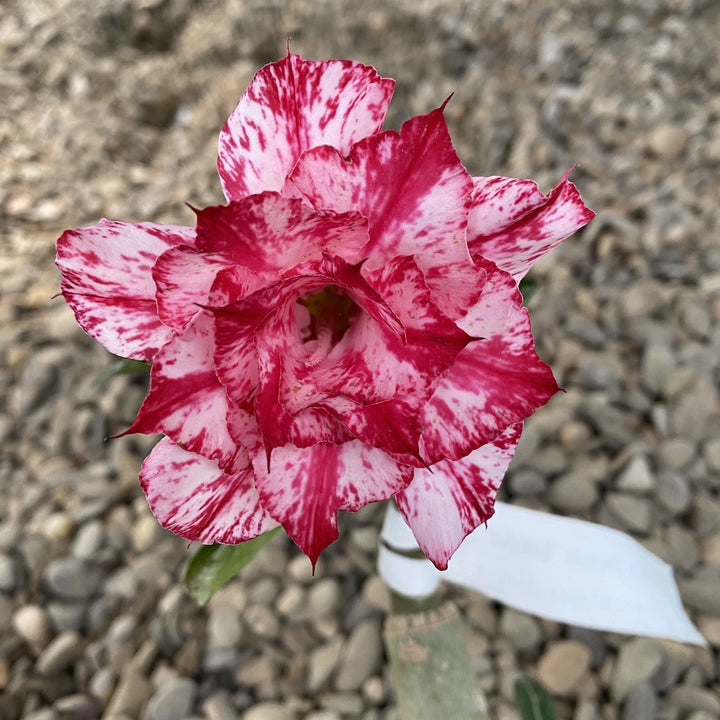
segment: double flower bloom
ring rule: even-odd
[[[425,553],[441,570],[464,537],[492,515],[495,494],[514,452],[524,419],[559,389],[549,368],[537,357],[528,317],[517,284],[534,262],[593,217],[566,175],[546,197],[533,181],[468,175],[452,145],[441,109],[408,120],[399,131],[380,131],[395,83],[366,66],[342,60],[311,62],[291,54],[259,70],[220,134],[218,168],[228,204],[198,211],[195,228],[105,221],[62,234],[56,249],[62,292],[82,327],[114,354],[152,362],[150,390],[129,432],[165,434],[143,464],[140,480],[154,514],[165,527],[190,540],[236,544],[281,524],[313,562],[337,536],[337,511],[355,511],[368,503],[393,497]]]

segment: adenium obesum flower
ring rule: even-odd
[[[546,197],[531,180],[469,176],[452,146],[442,108],[408,120],[398,132],[380,130],[395,84],[362,64],[339,60],[312,62],[288,52],[286,57],[259,70],[220,134],[218,168],[227,204],[198,210],[195,228],[109,221],[63,233],[56,245],[62,292],[81,326],[113,353],[152,363],[149,393],[128,432],[164,434],[143,464],[140,480],[156,518],[167,528],[189,540],[236,544],[280,524],[313,562],[337,536],[337,515],[392,496],[429,559],[442,569],[465,536],[493,514],[494,497],[517,445],[523,420],[559,390],[550,370],[537,356],[518,283],[533,263],[593,217],[566,175]]]

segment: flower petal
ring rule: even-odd
[[[518,283],[535,262],[592,219],[595,213],[584,204],[575,185],[568,180],[569,170],[547,196],[543,195],[534,181],[497,177],[475,178],[475,189],[468,224],[468,245],[473,258],[483,257],[491,260],[502,269],[509,272]]]
[[[163,526],[181,537],[207,544],[215,543],[236,544],[253,538],[278,525],[261,506],[254,482],[252,467],[233,474],[223,473],[216,463],[182,448],[165,437],[154,448],[143,464],[140,474],[140,482],[153,513]]]
[[[266,273],[275,281],[279,272],[313,259],[320,261],[324,253],[334,254],[352,263],[359,262],[363,257],[361,251],[368,241],[367,220],[357,213],[319,213],[298,199],[285,198],[276,193],[266,192],[222,206],[209,207],[197,212],[197,247],[205,252],[216,253],[258,274]]]
[[[150,390],[133,424],[125,433],[163,433],[188,450],[214,461],[224,468],[247,464],[245,450],[237,447],[227,428],[228,400],[225,389],[218,380],[213,367],[214,327],[212,315],[204,313],[197,316],[182,335],[175,337],[159,351],[154,360],[151,372]]]
[[[56,263],[62,275],[61,291],[83,329],[112,352],[119,355],[148,361],[172,336],[172,332],[158,317],[152,268],[159,256],[172,247],[194,244],[195,232],[193,228],[145,223],[134,224],[103,220],[95,226],[66,231],[58,240]]]
[[[373,269],[400,255],[413,255],[438,301],[450,313],[459,314],[473,299],[473,273],[465,238],[473,184],[454,150],[441,108],[427,115],[416,117],[406,122],[398,133],[389,130],[365,139],[355,145],[347,158],[331,148],[319,147],[307,151],[299,160],[289,179],[299,193],[316,208],[341,212],[356,210],[368,218],[370,238],[366,251],[368,269]]]
[[[314,565],[323,549],[338,537],[337,522],[337,510],[354,511],[368,503],[387,498],[406,487],[412,476],[412,468],[401,467],[380,450],[367,447],[356,440],[339,445],[323,443],[300,449],[290,445],[273,450],[269,473],[265,466],[265,458],[260,458],[256,465],[256,481],[262,504],[272,516],[282,524],[288,534],[310,559]]]
[[[232,200],[267,190],[281,190],[288,174],[303,151],[319,145],[331,145],[346,154],[353,143],[380,130],[394,89],[394,80],[379,77],[374,68],[345,60],[309,61],[289,52],[284,59],[265,66],[256,75],[222,130],[219,138],[218,169],[226,198]]]
[[[546,402],[559,389],[550,369],[536,354],[527,310],[521,306],[521,295],[512,277],[486,261],[482,262],[489,277],[481,297],[460,325],[469,334],[480,339],[470,343],[459,353],[454,363],[438,384],[423,413],[424,430],[421,445],[422,456],[431,463],[443,458],[460,459],[476,448],[494,439],[508,427],[524,419]]]
[[[413,481],[407,488],[395,496],[398,507],[412,530],[420,547],[428,558],[441,570],[446,570],[449,559],[467,535],[491,517],[494,511],[495,496],[513,456],[522,430],[522,422],[511,426],[491,442],[476,450],[466,457],[456,461],[446,460],[440,461],[429,469],[419,468],[415,470]]]

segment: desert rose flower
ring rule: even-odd
[[[523,421],[559,389],[549,368],[538,358],[518,283],[532,264],[594,216],[565,175],[547,197],[529,180],[471,177],[460,162],[449,137],[442,108],[407,121],[398,132],[380,130],[395,84],[365,65],[339,60],[312,62],[291,54],[259,70],[220,134],[218,167],[227,204],[198,211],[195,228],[105,221],[63,233],[56,246],[62,293],[84,330],[115,354],[152,363],[149,393],[128,432],[164,434],[143,464],[140,480],[154,514],[165,527],[190,540],[236,544],[280,524],[313,562],[337,536],[337,514],[393,496],[424,552],[441,569],[465,536],[492,515],[495,494],[515,450]]]

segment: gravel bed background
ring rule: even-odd
[[[343,519],[341,541],[325,553],[313,580],[307,560],[285,538],[274,541],[248,570],[202,610],[179,584],[188,553],[184,542],[156,526],[136,481],[139,464],[152,442],[142,437],[102,440],[129,425],[144,395],[143,379],[122,376],[100,387],[94,379],[112,358],[79,330],[57,292],[53,242],[63,229],[108,218],[193,224],[186,201],[200,207],[223,200],[215,169],[217,131],[258,67],[283,55],[286,36],[306,58],[347,57],[370,63],[399,82],[387,125],[432,109],[454,92],[446,115],[459,152],[471,173],[533,177],[547,191],[567,168],[579,162],[574,179],[599,217],[537,267],[538,292],[531,305],[539,350],[567,391],[531,418],[502,495],[517,503],[621,527],[675,566],[684,602],[711,645],[707,649],[567,627],[515,612],[473,594],[451,591],[465,615],[478,677],[495,720],[517,719],[510,697],[517,673],[534,673],[553,691],[563,720],[709,720],[720,717],[720,329],[720,61],[720,4],[713,0],[402,0],[258,2],[246,0],[3,0],[0,17],[0,717],[6,720],[114,719],[389,720],[397,717],[379,632],[389,599],[373,567],[381,510],[373,507]]]

